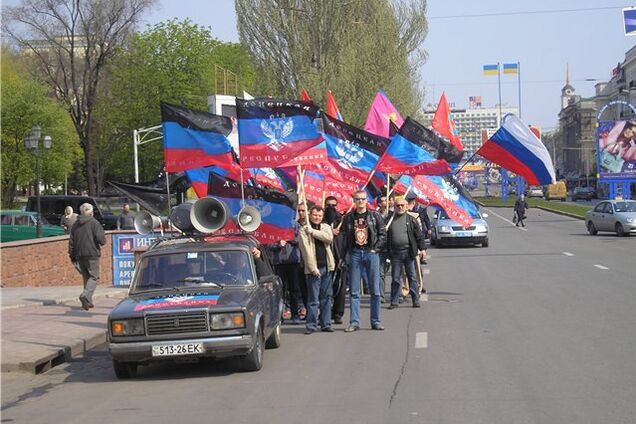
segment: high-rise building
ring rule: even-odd
[[[498,107],[492,108],[483,108],[451,109],[451,117],[454,123],[465,150],[464,159],[469,157],[483,144],[482,135],[482,130],[486,130],[488,136],[492,135],[500,126],[499,115],[500,112]],[[430,126],[436,109],[432,104],[423,111],[423,125]],[[518,114],[518,108],[505,106],[501,110],[502,117],[509,113]]]

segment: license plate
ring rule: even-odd
[[[203,343],[185,343],[183,344],[157,345],[152,346],[152,356],[172,356],[184,355],[203,354]]]
[[[472,236],[472,233],[468,231],[460,231],[455,233],[455,235],[458,237],[468,237]]]

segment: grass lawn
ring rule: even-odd
[[[527,200],[530,207],[540,207],[544,209],[559,212],[563,212],[584,218],[585,214],[591,207],[589,206],[574,205],[569,203],[558,201],[550,201],[541,199],[531,198]],[[515,197],[509,197],[506,201],[502,201],[501,198],[491,197],[487,198],[483,197],[476,197],[474,199],[485,206],[496,207],[513,207],[516,199]]]

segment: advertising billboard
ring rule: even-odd
[[[145,235],[130,233],[112,234],[112,250],[113,272],[113,286],[129,286],[131,282],[135,265],[134,260],[134,250],[139,247],[144,246],[150,246],[158,236],[157,234],[151,234]]]
[[[600,179],[636,179],[636,120],[623,121],[599,121],[597,132],[597,156],[598,172]]]

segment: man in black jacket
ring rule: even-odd
[[[417,219],[407,213],[407,200],[401,196],[395,199],[395,213],[388,221],[387,236],[387,248],[392,270],[391,297],[391,303],[388,309],[394,309],[398,307],[402,281],[402,269],[404,266],[409,284],[409,292],[411,296],[413,307],[420,307],[419,294],[415,262],[425,255],[425,239]]]
[[[378,212],[367,209],[367,196],[365,190],[359,190],[354,193],[355,210],[344,216],[342,232],[344,233],[344,251],[349,261],[349,272],[351,307],[350,326],[344,331],[349,332],[357,331],[360,327],[360,286],[361,280],[364,274],[369,285],[370,296],[371,326],[373,330],[385,330],[380,321],[380,252],[384,250],[386,242],[386,231],[384,221]]]
[[[104,230],[101,225],[93,216],[93,207],[90,203],[85,203],[80,206],[80,215],[70,231],[69,242],[69,255],[71,262],[73,262],[83,277],[83,283],[84,289],[82,293],[79,297],[83,309],[87,310],[93,307],[92,298],[94,292],[99,282],[101,247],[106,243]]]

